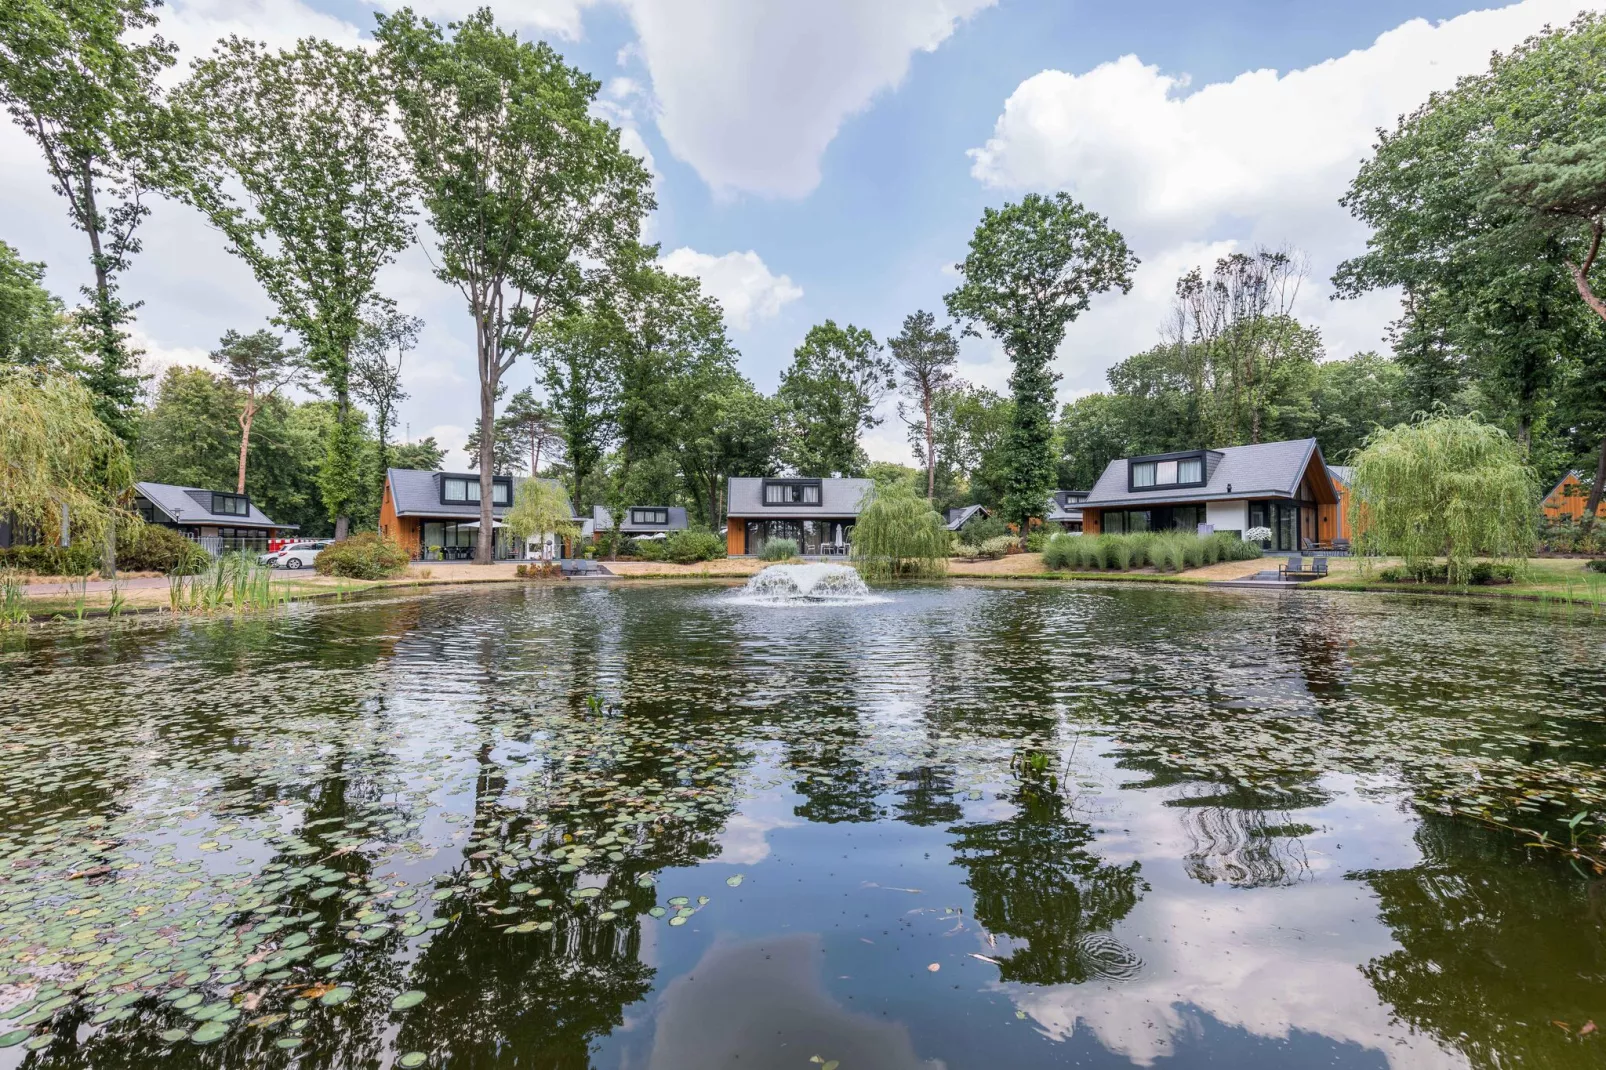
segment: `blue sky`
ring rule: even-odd
[[[1331,357],[1378,347],[1396,305],[1390,294],[1342,305],[1327,300],[1326,278],[1366,237],[1335,203],[1376,129],[1548,22],[1564,22],[1581,8],[1574,0],[1532,0],[1485,8],[1453,0],[1102,3],[1037,0],[525,0],[491,5],[502,23],[545,38],[606,85],[598,108],[626,129],[626,142],[651,158],[660,207],[649,226],[670,267],[698,274],[726,304],[745,373],[769,391],[808,326],[828,318],[856,323],[884,338],[915,308],[939,311],[980,210],[1032,191],[1068,190],[1121,229],[1144,263],[1131,296],[1102,298],[1069,332],[1059,360],[1062,400],[1100,388],[1108,366],[1155,341],[1177,275],[1238,247],[1293,244],[1311,263],[1298,314],[1322,329]],[[130,295],[145,300],[138,331],[153,366],[200,361],[225,328],[255,329],[271,312],[251,278],[193,212],[160,204],[146,228],[146,248],[127,280]],[[428,323],[424,344],[404,373],[413,396],[402,409],[407,428],[457,446],[477,413],[471,347],[461,300],[431,277],[420,249],[385,273],[385,290]],[[163,29],[191,57],[228,31],[284,43],[307,32],[352,41],[368,33],[375,5],[357,0],[169,0]],[[69,298],[82,280],[82,238],[69,230],[29,146],[9,128],[0,137],[0,236],[51,267],[50,284]],[[974,381],[1002,390],[1009,366],[994,342],[967,340],[961,371]],[[872,456],[907,461],[903,432],[887,405],[888,421],[866,439]],[[468,10],[481,0],[423,0],[414,7],[437,18]],[[532,378],[524,365],[511,374],[515,388]]]

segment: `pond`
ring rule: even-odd
[[[1590,868],[1494,824],[1505,820],[1566,844],[1606,808],[1606,624],[1519,608],[1425,599],[1127,586],[955,585],[894,589],[869,605],[757,606],[720,587],[572,585],[465,589],[198,622],[46,629],[0,649],[0,1067],[476,1067],[859,1070],[1021,1067],[1600,1067],[1606,1056],[1606,888]]]

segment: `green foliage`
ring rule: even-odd
[[[439,471],[447,451],[440,447],[433,436],[428,436],[416,442],[398,444],[391,447],[391,466],[398,468],[425,471]]]
[[[0,365],[20,365],[56,372],[70,370],[77,362],[72,331],[62,302],[42,285],[45,264],[24,261],[12,246],[0,240]]]
[[[965,541],[978,546],[990,539],[1007,536],[1009,532],[1008,526],[996,516],[985,516],[978,514],[964,524],[959,532]]]
[[[580,532],[580,525],[574,521],[571,504],[557,483],[551,480],[526,478],[518,482],[513,505],[503,518],[506,529],[521,542],[537,535],[553,535],[561,539],[577,537]]]
[[[392,578],[405,572],[410,560],[407,552],[394,542],[385,538],[376,532],[364,532],[332,544],[320,552],[314,562],[317,574],[367,580]]]
[[[1446,564],[1428,561],[1412,565],[1387,567],[1379,571],[1379,578],[1382,582],[1448,585],[1450,581],[1450,571]],[[1489,562],[1475,562],[1465,574],[1464,585],[1499,585],[1515,583],[1518,571],[1514,565]]]
[[[964,282],[944,298],[950,315],[968,324],[982,323],[1003,345],[1014,365],[1010,383],[1014,406],[1005,465],[1008,476],[1002,507],[1006,519],[1025,529],[1030,518],[1041,516],[1055,481],[1051,410],[1057,378],[1049,368],[1067,327],[1087,308],[1093,295],[1116,288],[1129,293],[1137,262],[1119,233],[1063,192],[1047,197],[1029,193],[1020,203],[985,211],[964,261],[957,266]]]
[[[1119,535],[1079,535],[1061,532],[1052,536],[1043,549],[1044,566],[1053,571],[1089,571],[1152,568],[1164,572],[1191,569],[1227,560],[1251,560],[1261,556],[1261,548],[1224,532],[1203,536],[1178,532]]]
[[[37,374],[26,368],[0,366],[0,511],[11,515],[17,526],[43,532],[59,531],[63,507],[68,511],[73,542],[100,545],[111,528],[134,521],[126,506],[134,483],[132,464],[121,440],[99,419],[94,396],[79,382],[61,375]]]
[[[1589,560],[1586,564],[1586,568],[1591,571],[1596,572],[1606,573],[1606,558],[1596,558]]]
[[[868,578],[930,577],[945,574],[951,538],[942,519],[924,498],[903,483],[872,487],[853,530],[852,557],[860,572]]]
[[[689,564],[723,558],[726,554],[726,544],[718,535],[708,531],[694,530],[671,532],[664,541],[666,558],[674,563]]]
[[[95,570],[100,561],[101,551],[98,545],[86,541],[73,543],[71,547],[65,548],[55,545],[17,545],[7,548],[0,548],[0,567],[38,575],[59,576],[83,576]]]
[[[1445,557],[1451,582],[1466,583],[1475,555],[1523,563],[1534,544],[1538,485],[1519,445],[1504,432],[1476,418],[1439,414],[1372,434],[1356,460],[1350,507],[1359,553],[1402,556],[1412,569]]]
[[[859,433],[880,425],[874,410],[896,383],[892,362],[883,355],[882,348],[869,331],[850,325],[840,327],[830,320],[809,330],[783,377],[777,396],[787,428],[783,449],[786,460],[799,474],[857,476],[863,473],[868,461],[858,442]]]
[[[766,541],[759,555],[761,560],[768,562],[776,562],[789,560],[798,556],[799,547],[796,541],[788,538],[774,538]]]
[[[1005,448],[1013,418],[1013,402],[989,390],[960,381],[938,390],[933,399],[934,444],[936,452],[936,504],[942,509],[978,501],[996,510],[1003,497],[1007,475]],[[918,421],[910,427],[911,449],[920,457],[925,447],[924,428]]]
[[[937,328],[933,314],[922,310],[905,317],[901,333],[887,342],[905,394],[915,415],[909,416],[903,399],[899,401],[898,414],[909,425],[911,440],[927,471],[925,494],[928,499],[936,499],[936,395],[956,382],[953,370],[958,358],[959,346],[951,328]]]
[[[205,570],[211,564],[211,555],[201,547],[172,529],[159,525],[142,524],[131,538],[119,537],[118,554],[119,568],[131,571],[153,571],[171,574],[193,574]]]
[[[231,250],[243,258],[278,310],[278,320],[302,337],[308,364],[319,374],[336,405],[318,485],[325,506],[338,529],[362,497],[359,440],[351,404],[352,361],[363,332],[363,313],[377,299],[376,274],[410,243],[412,206],[403,149],[393,126],[390,85],[376,56],[361,48],[346,49],[316,38],[303,38],[293,49],[275,52],[257,43],[230,36],[200,63],[174,99],[192,150],[170,176],[171,185],[227,237]]]
[[[154,184],[150,160],[167,144],[169,125],[159,101],[158,75],[173,62],[175,46],[149,31],[158,21],[158,0],[11,0],[0,17],[0,100],[27,136],[40,146],[55,190],[66,202],[73,226],[86,234],[94,280],[84,291],[90,303],[75,316],[85,344],[84,383],[92,392],[98,417],[126,443],[134,433],[133,411],[140,380],[125,327],[136,307],[117,296],[118,278],[141,247],[135,232],[149,210],[143,200]]]

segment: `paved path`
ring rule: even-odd
[[[90,595],[109,593],[113,588],[113,582],[93,579],[84,584],[74,581],[57,581],[35,582],[24,585],[24,596],[31,598],[73,598],[82,590]],[[133,577],[116,581],[116,588],[123,591],[158,588],[165,589],[169,582],[166,576],[152,577]]]

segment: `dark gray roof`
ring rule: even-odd
[[[960,508],[950,509],[947,513],[947,529],[951,531],[957,531],[966,523],[977,515],[990,516],[990,512],[977,503]]]
[[[776,517],[780,518],[857,517],[862,499],[874,484],[869,478],[822,478],[821,506],[787,505],[764,506],[762,485],[766,480],[756,477],[733,477],[729,480],[727,500],[727,515],[746,518]]]
[[[1353,466],[1328,465],[1328,470],[1333,477],[1347,486],[1352,485],[1353,481],[1354,470]]]
[[[249,500],[249,516],[215,513],[211,511],[212,490],[146,482],[138,482],[135,489],[175,523],[189,525],[202,524],[238,527],[288,528],[293,526],[277,524]],[[219,491],[218,493],[233,495],[233,491]]]
[[[387,472],[397,516],[419,516],[455,519],[477,519],[480,515],[479,503],[443,504],[441,500],[439,480],[447,476],[478,480],[478,473],[451,473],[391,468]],[[539,481],[553,487],[561,494],[570,515],[574,516],[573,506],[561,483],[557,480],[542,477]],[[493,506],[493,517],[503,517],[509,509],[505,506]],[[513,477],[515,499],[519,488],[529,477]]]
[[[626,508],[627,518],[621,529],[622,533],[650,533],[664,531],[681,531],[689,528],[687,511],[684,507],[639,505]],[[647,524],[637,524],[629,519],[634,509],[667,509],[669,522],[665,525]],[[603,506],[599,505],[593,507],[594,529],[598,531],[609,531],[613,529],[613,520],[610,510]]]
[[[1133,491],[1128,489],[1128,459],[1124,458],[1110,462],[1082,505],[1093,508],[1110,508],[1247,497],[1293,497],[1313,452],[1319,453],[1316,440],[1311,438],[1223,448],[1206,455],[1207,483],[1203,486],[1180,488],[1160,488]]]
[[[1074,491],[1056,490],[1046,504],[1045,520],[1051,522],[1078,521],[1082,519],[1081,500],[1086,497],[1086,492]]]

